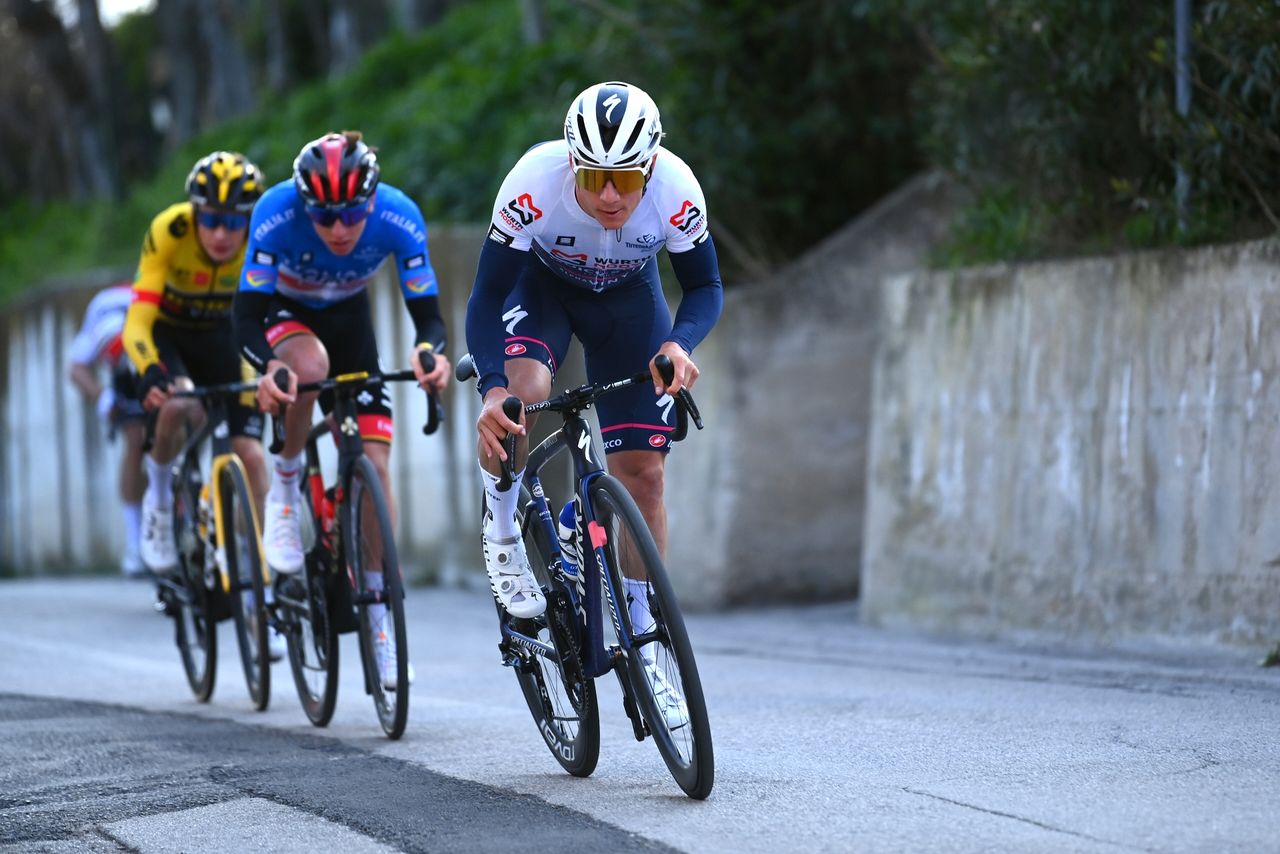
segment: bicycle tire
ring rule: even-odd
[[[271,679],[268,640],[268,629],[260,535],[254,505],[242,466],[236,457],[220,468],[218,496],[224,541],[217,545],[225,557],[225,571],[230,582],[232,607],[241,661],[249,694],[255,709],[261,711],[266,709],[270,701]]]
[[[705,799],[714,786],[714,753],[703,691],[683,618],[650,530],[630,494],[618,480],[606,474],[594,480],[589,491],[595,518],[604,529],[607,581],[612,591],[610,598],[615,604],[615,617],[634,638],[624,579],[622,553],[639,562],[648,579],[647,590],[655,626],[644,633],[656,636],[655,640],[625,654],[627,680],[648,730],[677,785],[691,798]],[[687,721],[672,725],[665,717],[648,674],[647,655],[683,695],[687,709]],[[629,540],[631,549],[622,545]]]
[[[386,735],[393,740],[402,737],[407,721],[409,693],[408,648],[404,611],[404,594],[388,507],[376,469],[366,456],[355,461],[348,475],[342,512],[342,535],[349,576],[356,584],[359,642],[367,690],[372,697],[380,724]],[[395,687],[384,687],[376,651],[376,640],[383,634],[395,648]],[[369,560],[379,562],[383,577],[383,589],[377,600],[385,606],[384,616],[380,621],[370,613],[377,605],[371,601],[374,595],[366,586]],[[374,543],[366,526],[370,520],[377,527],[381,558],[377,558]]]
[[[316,727],[326,727],[331,720],[336,707],[339,653],[338,634],[334,628],[327,590],[326,575],[321,572],[313,572],[309,566],[298,577],[304,586],[302,594],[305,598],[301,608],[286,603],[279,587],[276,594],[277,608],[284,608],[287,651],[292,675],[301,705],[309,721]]]
[[[173,482],[173,529],[178,558],[176,576],[183,591],[177,604],[175,637],[188,683],[197,700],[204,703],[209,701],[214,691],[217,666],[217,628],[212,613],[211,595],[205,583],[204,570],[204,544],[200,536],[198,513],[201,482],[197,471],[190,462],[184,462]]]
[[[548,611],[531,622],[537,625],[537,638],[555,647],[556,660],[530,653],[524,663],[512,667],[536,726],[553,757],[571,776],[587,777],[596,769],[600,746],[599,712],[594,680],[583,674],[580,659],[580,620],[573,597],[563,583],[556,581],[552,572],[554,551],[550,546],[546,527],[528,515],[534,505],[526,487],[522,483],[520,499],[522,531],[529,563],[546,594]]]

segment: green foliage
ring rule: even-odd
[[[1013,187],[986,191],[961,213],[951,235],[934,254],[933,264],[943,267],[956,267],[1035,257],[1037,248],[1052,223],[1052,215],[1046,207],[1024,197]]]
[[[9,281],[26,283],[71,268],[134,263],[139,238],[151,216],[181,196],[182,179],[196,158],[216,148],[240,149],[264,169],[269,182],[288,178],[293,158],[305,142],[329,130],[358,129],[378,148],[386,180],[411,194],[431,222],[484,221],[505,173],[531,144],[559,136],[570,98],[595,81],[620,78],[643,86],[660,104],[669,148],[690,164],[704,186],[718,237],[723,236],[722,261],[732,267],[735,254],[769,264],[794,256],[892,188],[918,167],[906,95],[914,64],[899,22],[874,20],[844,1],[812,0],[764,7],[748,0],[651,4],[628,0],[604,4],[545,0],[549,39],[542,45],[526,45],[520,36],[521,6],[516,0],[477,0],[457,5],[443,22],[413,37],[393,36],[366,54],[351,74],[299,88],[250,116],[222,125],[173,153],[159,173],[134,189],[125,205],[53,206],[40,212],[10,209],[0,254]]]
[[[1247,237],[1279,228],[1280,183],[1274,165],[1280,146],[1280,19],[1274,0],[1220,0],[1195,4],[1192,52],[1194,83],[1190,115],[1183,119],[1174,107],[1173,3],[1137,4],[1116,0],[1012,0],[978,3],[965,0],[873,2],[879,15],[905,14],[932,60],[915,89],[923,145],[930,159],[973,189],[976,201],[944,256],[960,260],[1023,257]],[[1178,163],[1188,175],[1188,201],[1180,228],[1175,176]]]
[[[768,4],[745,0],[653,4],[633,1],[611,3],[615,12],[610,31],[600,36],[617,56],[630,56],[624,72],[659,99],[668,146],[692,165],[708,196],[719,239],[732,235],[766,266],[794,256],[886,194],[920,167],[908,94],[920,62],[907,30],[897,16],[873,17],[864,5],[841,0],[813,0]],[[630,39],[643,45],[643,50],[619,50],[617,43]]]

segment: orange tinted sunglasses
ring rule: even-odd
[[[601,169],[583,166],[574,166],[575,183],[580,188],[593,193],[601,192],[611,180],[619,193],[624,194],[640,190],[645,186],[647,179],[646,171],[634,168],[624,169]]]

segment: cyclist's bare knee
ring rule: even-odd
[[[281,342],[275,349],[277,356],[288,365],[298,376],[300,382],[313,382],[328,377],[330,366],[327,350],[315,335],[298,335]]]
[[[526,403],[538,402],[550,396],[552,381],[551,373],[545,365],[535,360],[522,358],[506,360],[505,369],[508,379],[508,391]],[[526,414],[526,427],[531,429],[536,421],[536,416]]]
[[[661,505],[664,493],[664,469],[665,455],[657,452],[634,450],[616,452],[608,456],[608,468],[611,474],[621,480],[636,501],[642,508],[646,505]]]

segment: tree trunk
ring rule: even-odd
[[[526,44],[535,45],[542,44],[546,39],[547,33],[544,4],[542,0],[521,0],[522,24],[522,34]]]
[[[337,76],[349,70],[356,62],[361,52],[356,25],[356,11],[353,4],[347,0],[333,0],[328,30],[330,64],[328,70],[330,76]]]
[[[162,74],[169,116],[167,128],[163,128],[166,148],[171,152],[195,135],[198,125],[199,91],[196,65],[201,54],[195,19],[199,14],[191,0],[157,0],[157,15],[163,46],[161,53]]]
[[[248,12],[238,0],[206,0],[197,19],[200,24],[200,39],[203,45],[204,66],[209,71],[206,83],[206,109],[201,126],[211,125],[251,110],[254,105],[254,95],[249,64],[243,46],[243,34],[238,30],[237,22],[246,19]]]
[[[117,153],[118,126],[114,106],[116,99],[116,80],[107,40],[101,24],[97,0],[78,0],[79,17],[77,25],[83,47],[82,58],[89,90],[89,129],[81,136],[82,165],[88,185],[94,194],[119,198],[122,192]]]
[[[267,87],[273,92],[279,94],[285,92],[291,87],[293,80],[288,44],[285,32],[285,20],[281,7],[280,0],[263,0],[262,15],[267,37],[265,65],[265,76]]]
[[[405,32],[414,33],[420,29],[432,26],[439,22],[454,4],[449,0],[393,0],[390,9],[394,26]]]

